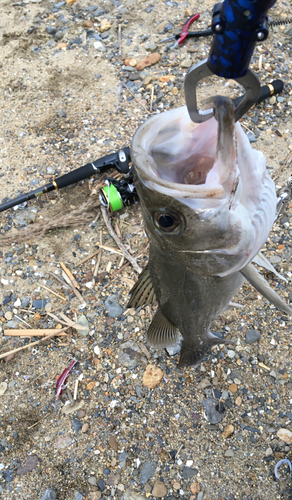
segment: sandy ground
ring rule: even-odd
[[[23,238],[21,232],[47,220],[65,217],[88,201],[93,184],[86,182],[44,196],[22,208],[1,213],[1,238],[18,234],[18,241],[12,245],[0,244],[0,310],[1,354],[38,339],[3,336],[8,328],[54,328],[61,324],[46,313],[63,314],[74,322],[85,316],[88,336],[73,328],[67,330],[68,336],[44,342],[0,361],[0,493],[4,500],[38,500],[50,488],[43,499],[71,500],[117,498],[127,500],[192,498],[200,500],[235,499],[255,500],[292,498],[291,479],[282,468],[282,481],[276,481],[272,471],[279,459],[291,457],[291,445],[276,435],[280,428],[292,430],[291,321],[245,285],[235,300],[244,304],[244,310],[228,312],[218,319],[217,327],[236,343],[234,348],[218,347],[199,366],[181,370],[177,368],[178,357],[148,347],[145,334],[153,314],[153,309],[126,310],[129,292],[137,277],[131,266],[125,267],[120,254],[103,250],[96,281],[92,281],[97,257],[80,262],[96,250],[102,230],[104,245],[116,248],[100,216],[98,208],[89,214],[81,210],[86,223],[55,230],[47,235]],[[165,52],[166,44],[156,43],[181,28],[181,22],[198,10],[202,18],[195,29],[206,29],[210,23],[213,1],[183,2],[108,1],[96,3],[80,0],[70,5],[45,1],[7,2],[0,0],[1,68],[0,201],[34,189],[58,176],[127,145],[140,123],[152,114],[184,105],[183,80],[188,67],[207,56],[211,39],[190,40],[178,50]],[[279,78],[285,81],[281,99],[274,98],[254,107],[242,121],[243,129],[258,139],[253,145],[265,154],[269,171],[279,186],[290,177],[289,154],[292,148],[291,87],[291,38],[285,26],[272,28],[270,38],[256,49],[251,65],[263,84]],[[275,224],[264,252],[287,279],[286,285],[270,273],[266,277],[283,299],[291,302],[291,205],[287,206],[283,219]],[[113,226],[142,268],[147,263],[147,244],[138,203],[113,216]],[[162,56],[158,63],[138,74],[134,87],[126,88],[131,72],[124,58],[141,60],[150,52],[159,52]],[[212,79],[198,92],[205,97],[221,92],[234,96],[239,93],[237,85]],[[69,375],[68,386],[70,392],[55,400],[55,382],[72,360],[72,356],[80,361]],[[63,279],[61,261],[73,272],[86,306],[50,272]],[[148,390],[142,381],[148,363],[163,371],[163,377],[155,389]],[[224,409],[215,423],[205,416],[204,401],[214,398]],[[272,19],[283,20],[289,15],[287,2],[278,1],[271,13]],[[246,342],[246,330],[257,330],[261,338],[250,345]],[[107,301],[112,295],[120,308],[116,317]],[[78,377],[77,408],[69,404]],[[122,26],[122,44],[118,42],[118,24]],[[227,426],[234,426],[230,437],[223,433]],[[161,78],[172,74],[170,85]],[[155,89],[150,109],[152,85]],[[166,22],[173,23],[168,32]]]

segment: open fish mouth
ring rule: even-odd
[[[141,146],[146,154],[147,162],[137,162],[144,165],[144,172],[140,172],[145,183],[148,187],[177,198],[225,198],[236,191],[240,172],[238,166],[236,140],[237,126],[234,121],[234,104],[229,98],[217,96],[213,100],[215,117],[201,124],[193,123],[190,119],[186,107],[167,112],[165,117],[158,115],[148,120],[141,128],[143,130]],[[134,154],[139,154],[139,145],[135,149]]]

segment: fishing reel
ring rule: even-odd
[[[133,182],[133,167],[131,167],[128,173],[120,180],[114,179],[116,178],[107,177],[105,181],[105,186],[101,189],[99,197],[101,204],[107,208],[112,213],[132,204],[138,200],[137,192]]]

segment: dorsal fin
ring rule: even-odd
[[[142,272],[139,277],[137,281],[133,287],[130,292],[131,296],[129,301],[127,305],[128,308],[138,308],[136,307],[152,304],[156,302],[156,298],[152,283],[150,273],[147,265],[146,267]]]

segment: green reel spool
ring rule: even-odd
[[[110,184],[109,186],[107,185],[102,188],[101,191],[102,196],[106,202],[106,203],[109,207],[111,212],[114,212],[119,210],[123,208],[123,202],[119,192],[118,191],[114,185]]]

